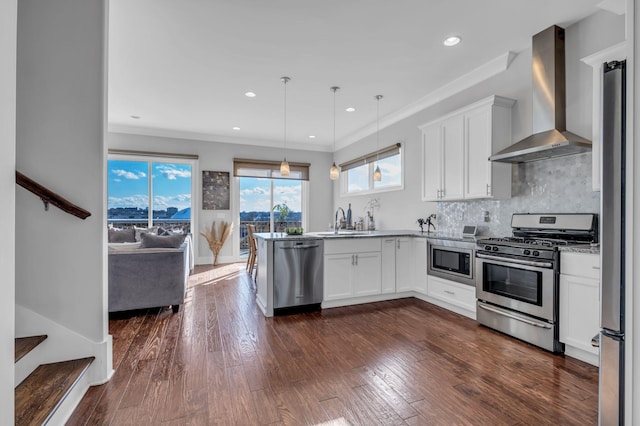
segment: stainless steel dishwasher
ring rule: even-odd
[[[280,314],[289,312],[313,309],[319,308],[323,297],[323,239],[304,239],[302,240],[280,241],[274,241],[273,281],[274,285],[274,314]]]

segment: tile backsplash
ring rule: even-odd
[[[478,235],[511,236],[511,213],[599,213],[600,203],[600,192],[592,192],[592,153],[581,154],[514,165],[512,169],[512,198],[504,200],[477,200],[437,203],[437,231],[455,234],[460,233],[464,224],[478,225]],[[484,221],[487,215],[489,221]]]

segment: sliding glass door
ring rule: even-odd
[[[271,178],[239,177],[239,190],[240,234],[239,232],[241,254],[245,253],[248,248],[246,225],[251,224],[256,225],[256,232],[283,232],[284,228],[303,227],[302,220],[303,207],[302,196],[304,181],[300,180]]]

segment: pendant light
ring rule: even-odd
[[[336,105],[335,101],[336,91],[341,88],[334,86],[329,89],[333,92],[333,152],[335,156],[336,140],[335,132],[336,126]],[[339,170],[335,163],[335,159],[330,169],[330,180],[334,180],[338,179],[339,175]]]
[[[286,77],[281,77],[281,81],[284,85],[284,146],[284,154],[285,152],[284,158],[280,166],[280,175],[285,177],[290,175],[290,169],[289,164],[286,159],[286,111],[287,107],[286,100],[287,102],[286,89],[286,85],[290,80],[290,78],[285,76]]]
[[[377,121],[376,144],[376,150],[379,151],[379,105],[380,101],[383,97],[383,95],[376,95],[375,98],[377,101]],[[382,180],[382,176],[381,171],[379,167],[379,152],[376,155],[376,168],[374,172],[373,180],[376,182],[380,182]]]

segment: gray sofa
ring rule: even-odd
[[[193,257],[191,247],[191,240],[188,236],[179,248],[140,248],[140,243],[109,244],[108,265],[109,297],[108,312],[113,312],[148,308],[172,305],[173,311],[178,312],[180,306],[184,301],[190,271],[193,267]]]

